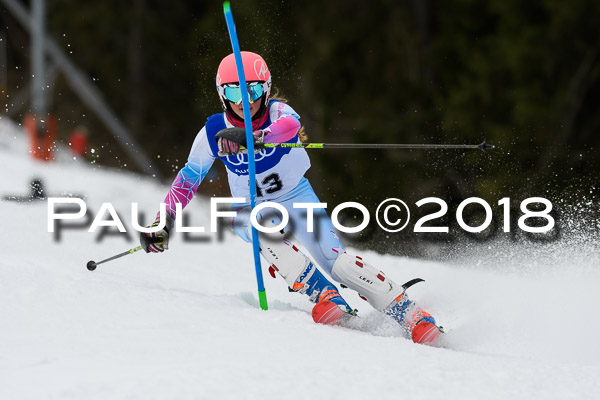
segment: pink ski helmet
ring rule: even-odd
[[[259,55],[252,52],[242,51],[241,56],[247,83],[254,82],[260,82],[265,96],[265,104],[269,97],[271,86],[271,75],[267,65],[263,58]],[[228,99],[224,96],[224,86],[230,84],[239,84],[234,54],[230,54],[223,59],[219,65],[216,77],[216,85],[222,102]]]

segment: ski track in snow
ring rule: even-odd
[[[570,246],[546,259],[529,260],[526,250],[498,245],[489,252],[516,252],[518,256],[478,266],[476,252],[463,262],[441,263],[363,252],[363,256],[399,283],[418,276],[426,280],[410,289],[409,295],[432,313],[447,332],[439,349],[417,345],[404,338],[400,328],[345,288],[341,292],[361,316],[343,326],[331,327],[314,324],[310,315],[311,305],[305,297],[288,291],[281,277],[273,281],[265,270],[264,277],[270,309],[266,312],[259,310],[251,247],[228,232],[222,241],[213,239],[208,243],[186,243],[179,234],[174,237],[167,252],[161,255],[137,253],[99,266],[93,273],[84,268],[89,259],[98,261],[138,245],[135,233],[129,241],[111,235],[98,242],[95,235],[82,230],[65,230],[59,243],[47,229],[47,202],[18,203],[2,200],[0,204],[4,250],[0,259],[0,399],[399,399],[600,399],[600,357],[598,307],[600,303],[598,254]],[[0,199],[7,195],[27,195],[29,182],[35,177],[41,178],[49,195],[83,194],[90,209],[96,213],[103,202],[112,202],[131,233],[131,202],[138,202],[141,211],[153,216],[168,187],[144,177],[79,162],[64,156],[56,163],[39,163],[28,157],[25,134],[5,118],[0,119]],[[193,226],[208,226],[208,199],[196,198],[187,209]]]

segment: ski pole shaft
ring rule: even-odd
[[[96,269],[97,265],[114,260],[121,257],[131,254],[132,254],[140,250],[142,250],[142,246],[139,246],[118,254],[98,262],[93,261],[89,261],[87,264],[87,270],[92,271]]]
[[[473,144],[389,144],[381,143],[371,144],[349,143],[256,143],[256,146],[262,148],[293,148],[316,149],[479,149],[483,151],[495,148],[495,145],[487,144],[484,140],[482,143],[477,145]],[[233,128],[227,128],[222,130],[217,133],[216,137],[230,140],[247,148],[247,140],[245,130],[235,127]]]
[[[265,143],[261,145],[267,148],[294,148],[317,149],[479,149],[484,151],[489,149],[493,149],[496,146],[488,144],[485,141],[479,145],[459,144],[364,144],[342,143]]]

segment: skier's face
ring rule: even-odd
[[[260,108],[261,105],[264,98],[264,96],[262,97],[256,101],[250,104],[250,110],[251,118],[252,116],[253,118]],[[243,110],[243,105],[241,101],[237,106],[235,103],[229,102],[230,105],[232,109],[239,118],[244,119]]]

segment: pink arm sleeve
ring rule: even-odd
[[[211,152],[206,133],[205,128],[203,128],[196,137],[186,164],[178,173],[164,201],[167,207],[167,211],[174,219],[176,216],[176,204],[181,203],[183,210],[194,196],[200,184],[210,169],[215,159]]]
[[[184,209],[194,196],[203,177],[201,173],[195,170],[188,163],[177,175],[164,201],[167,207],[167,211],[174,219],[176,216],[176,203],[180,203]]]
[[[266,143],[283,143],[292,139],[297,133],[301,126],[299,120],[293,115],[284,115],[271,124],[268,128],[264,129],[265,134],[264,141]]]

